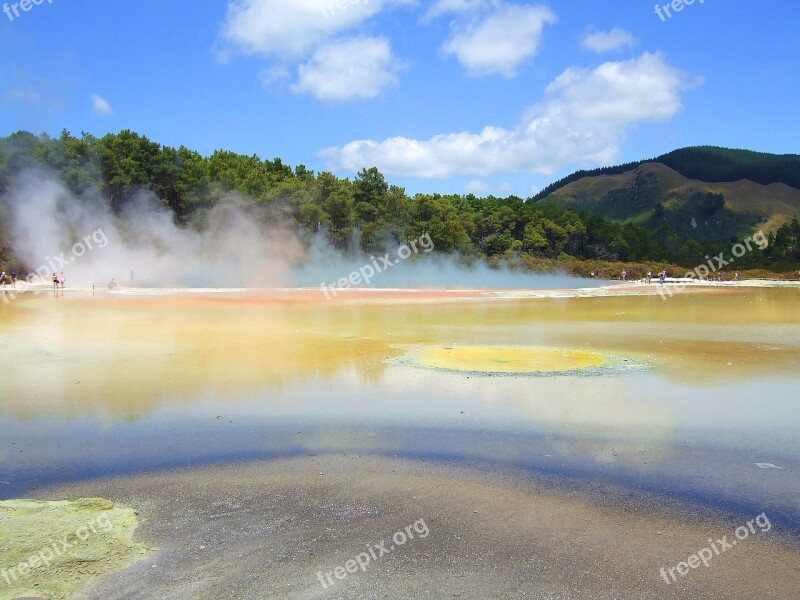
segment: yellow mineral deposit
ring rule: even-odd
[[[420,351],[419,364],[430,368],[479,373],[512,374],[554,374],[568,372],[580,372],[595,368],[600,368],[611,364],[611,360],[601,354],[586,351],[552,348],[488,346],[443,347],[429,347]]]
[[[72,501],[0,500],[0,600],[12,600],[16,598],[50,598],[56,600],[67,599],[82,585],[92,578],[123,569],[146,556],[151,550],[132,539],[139,522],[134,510],[116,505],[105,499],[92,498]]]

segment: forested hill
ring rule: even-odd
[[[539,202],[556,204],[561,210],[585,211],[616,221],[642,226],[653,232],[663,231],[678,235],[689,241],[725,243],[734,237],[743,237],[758,229],[775,232],[779,246],[784,245],[785,235],[777,235],[782,227],[789,227],[800,211],[800,155],[781,156],[738,150],[700,147],[678,150],[653,160],[576,173],[551,186],[537,197]]]
[[[403,188],[390,184],[376,168],[364,169],[353,180],[340,178],[328,172],[315,173],[302,165],[291,167],[277,158],[269,161],[220,149],[207,157],[183,146],[174,149],[128,130],[98,138],[86,134],[76,137],[65,131],[57,138],[21,132],[0,139],[0,194],[9,202],[8,192],[17,177],[28,168],[41,167],[59,177],[76,198],[88,193],[101,197],[113,212],[123,211],[142,190],[150,192],[175,215],[175,221],[183,226],[203,229],[209,210],[232,193],[241,195],[246,202],[263,207],[270,218],[303,234],[308,239],[323,235],[336,249],[351,250],[358,244],[364,252],[386,251],[428,232],[438,252],[487,260],[491,263],[533,264],[533,259],[626,261],[631,262],[657,261],[692,267],[705,261],[704,256],[730,248],[729,238],[694,238],[680,229],[608,218],[577,207],[566,207],[550,202],[541,203],[512,196],[505,198],[431,194],[407,195]],[[800,262],[800,227],[796,219],[776,233],[768,250],[749,253],[741,265],[788,269]],[[786,180],[798,173],[782,173],[776,162],[759,162],[761,154],[749,153],[752,176]],[[17,264],[9,246],[11,223],[0,201],[0,263]],[[679,168],[692,169],[684,150],[672,157]],[[711,197],[706,208],[714,210],[718,202]],[[722,165],[720,174],[736,171]]]
[[[616,175],[633,170],[646,163],[659,163],[671,168],[685,177],[711,183],[716,182],[732,182],[747,180],[764,185],[780,183],[800,189],[800,155],[795,154],[779,155],[736,149],[731,149],[709,146],[700,146],[679,149],[654,158],[590,170],[580,170],[544,188],[533,199],[538,201],[569,184],[586,177],[593,177],[605,175]]]

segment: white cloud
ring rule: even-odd
[[[110,104],[105,99],[100,96],[96,94],[91,94],[90,97],[92,101],[93,109],[93,114],[97,116],[107,116],[113,114],[113,110]]]
[[[364,22],[392,5],[413,5],[416,0],[229,0],[226,16],[215,49],[220,60],[227,61],[233,54],[258,55],[272,59],[274,64],[262,70],[260,76],[263,86],[268,87],[290,78],[290,68],[297,66],[298,77],[290,88],[296,93],[308,93],[321,100],[334,102],[376,97],[386,87],[397,83],[397,75],[401,65],[394,58],[388,41],[382,38],[352,37],[342,41],[341,35],[359,28]]]
[[[12,103],[22,104],[32,106],[39,105],[42,101],[40,94],[32,88],[28,88],[24,89],[13,89],[7,90],[4,94],[6,100]]]
[[[308,62],[299,66],[297,83],[291,87],[293,92],[300,93],[310,93],[319,100],[333,102],[376,97],[386,87],[397,83],[397,73],[402,66],[394,59],[389,42],[383,38],[358,37],[324,46],[317,50]]]
[[[437,18],[445,14],[452,13],[460,14],[475,11],[483,7],[487,4],[486,0],[437,0],[430,6],[423,17],[422,21],[429,21]]]
[[[597,53],[603,53],[633,47],[636,43],[634,36],[629,32],[620,28],[615,28],[609,31],[601,31],[590,29],[582,36],[581,43],[584,48]]]
[[[536,56],[539,47],[544,27],[557,21],[556,16],[546,6],[528,6],[500,3],[494,11],[483,19],[460,28],[454,34],[443,46],[443,50],[446,55],[454,55],[473,77],[498,73],[508,78],[515,76],[522,64]]]
[[[282,65],[277,65],[266,69],[261,72],[260,76],[262,84],[266,87],[268,87],[278,82],[290,77],[288,68]]]
[[[344,146],[324,149],[319,153],[332,169],[355,172],[364,167],[377,166],[387,175],[439,179],[460,175],[480,177],[501,173],[530,173],[549,175],[563,167],[578,164],[609,164],[615,159],[628,131],[642,123],[665,121],[673,117],[681,108],[680,92],[686,85],[686,74],[671,66],[660,54],[643,53],[640,57],[626,61],[604,63],[593,69],[568,68],[547,87],[544,99],[529,111],[518,126],[512,129],[488,126],[478,133],[464,132],[437,135],[427,140],[394,137],[383,141],[361,140],[350,142]]]
[[[498,185],[494,185],[488,182],[480,180],[473,180],[464,185],[464,194],[474,194],[475,196],[484,197],[489,195],[493,195],[497,197],[507,197],[513,193],[513,186],[507,182],[503,182]]]
[[[0,106],[6,106],[17,115],[29,115],[33,117],[30,128],[35,128],[44,113],[51,114],[59,113],[65,109],[65,105],[60,96],[47,92],[42,93],[32,87],[18,87],[5,89],[0,88]]]
[[[227,14],[220,33],[220,43],[217,49],[219,58],[226,60],[235,51],[243,54],[301,58],[319,44],[342,32],[349,30],[382,11],[385,7],[396,4],[407,4],[410,0],[231,0],[228,4]]]

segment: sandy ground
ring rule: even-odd
[[[150,297],[155,303],[165,296],[182,296],[187,303],[197,298],[216,295],[221,302],[236,302],[244,304],[268,304],[365,303],[371,304],[398,303],[423,303],[478,300],[490,298],[507,299],[542,298],[567,298],[660,295],[665,298],[688,293],[722,293],[734,291],[738,288],[800,288],[800,281],[770,280],[745,280],[736,282],[694,281],[690,283],[668,279],[665,286],[654,280],[650,285],[641,281],[615,282],[604,286],[555,289],[490,289],[364,288],[337,289],[335,295],[331,293],[325,294],[321,288],[278,288],[266,289],[222,288],[138,288],[121,286],[112,291],[101,287],[79,286],[56,290],[44,285],[24,285],[14,289],[8,287],[0,290],[0,300],[10,301],[17,297],[32,294],[39,296],[47,294],[62,297],[67,293],[91,294],[96,296],[107,295],[123,299],[134,298],[138,301]]]
[[[512,474],[484,473],[430,463],[335,455],[221,466],[91,482],[40,491],[45,499],[98,495],[137,509],[141,524],[135,538],[159,551],[124,571],[97,579],[76,597],[86,600],[189,598],[195,599],[430,598],[509,599],[773,598],[794,599],[800,586],[800,550],[774,530],[756,533],[697,568],[668,585],[658,573],[661,566],[669,570],[725,534],[730,542],[739,523],[687,512],[685,508],[645,506],[640,499],[598,501],[555,490],[538,481]],[[345,565],[372,549],[373,555],[363,572],[348,573]],[[399,531],[415,535],[400,546],[391,538]]]

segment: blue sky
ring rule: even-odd
[[[708,144],[796,154],[800,120],[797,105],[800,70],[797,29],[800,5],[793,1],[698,0],[659,18],[653,0],[517,2],[482,0],[204,0],[184,1],[144,0],[42,0],[25,11],[14,0],[0,18],[0,136],[22,129],[58,135],[62,129],[99,135],[129,128],[169,146],[185,145],[206,155],[223,148],[351,176],[361,167],[375,165],[410,193],[427,191],[525,196],[574,170],[646,158],[688,145]]]

